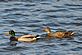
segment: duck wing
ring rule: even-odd
[[[51,34],[54,35],[52,36],[59,38],[63,38],[64,36],[64,32],[55,32]]]
[[[36,40],[38,38],[28,38],[24,37],[26,38],[18,38],[18,41],[21,42],[30,42]]]
[[[34,36],[32,35],[24,35],[19,38],[34,38]]]

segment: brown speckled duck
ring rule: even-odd
[[[47,32],[48,37],[51,38],[55,37],[56,38],[67,38],[72,36],[73,34],[74,36],[74,32],[70,31],[67,31],[63,32],[65,31],[60,31],[52,32],[50,28],[51,27],[47,27],[42,30],[45,32]]]

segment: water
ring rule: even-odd
[[[2,1],[0,0],[0,55],[82,55],[82,11],[81,13],[82,9],[82,0],[27,0],[29,1],[25,0],[21,1],[20,0],[14,1],[9,0],[11,1],[5,1],[7,0]],[[36,34],[43,35],[44,33],[43,31],[42,33],[42,28],[46,26],[50,26],[50,27],[54,32],[58,30],[59,29],[67,30],[67,31],[71,30],[77,33],[73,38],[74,39],[52,39],[47,41],[45,40],[41,40],[37,42],[33,43],[18,43],[16,47],[10,47],[8,43],[9,43],[8,37],[3,34],[3,33],[8,31],[12,29],[18,32],[16,35],[18,36],[26,34]]]

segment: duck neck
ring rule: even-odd
[[[10,40],[10,46],[16,46],[17,44],[17,42],[15,42],[19,40],[15,37],[12,37],[11,35]]]
[[[47,32],[49,37],[51,37],[51,31],[49,31]]]
[[[12,34],[10,35],[14,37],[15,37],[15,33],[14,33]]]
[[[13,36],[11,36],[10,39],[10,41],[18,41],[18,38],[17,38]]]
[[[47,34],[48,32],[48,34],[52,32],[48,31]]]
[[[51,30],[48,30],[47,32],[48,34],[51,33]]]

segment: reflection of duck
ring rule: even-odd
[[[51,38],[51,37],[60,38],[71,37],[74,33],[75,32],[69,31],[67,31],[63,32],[65,31],[61,31],[51,32],[51,31],[50,27],[47,27],[43,29],[43,31],[48,33],[48,37]]]
[[[22,37],[15,37],[15,32],[12,30],[10,30],[9,33],[11,36],[10,37],[10,41],[14,41],[25,42],[31,42],[36,41],[36,40],[39,35],[37,35],[35,36],[30,34],[21,36]]]

